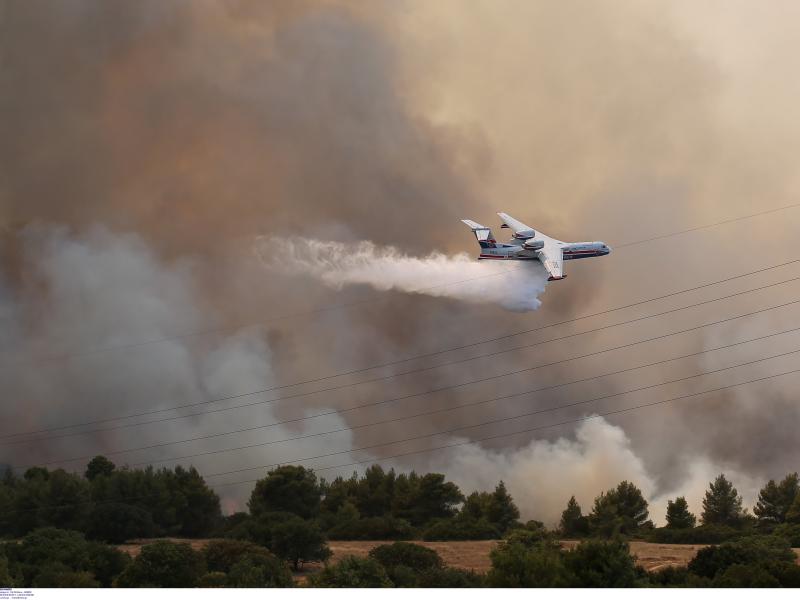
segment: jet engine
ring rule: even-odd
[[[528,250],[536,251],[541,250],[544,246],[544,241],[542,240],[528,239],[523,243],[523,247]]]

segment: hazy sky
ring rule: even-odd
[[[377,365],[577,317],[800,258],[793,246],[800,208],[641,245],[622,244],[798,202],[800,139],[800,43],[797,2],[456,1],[418,2],[78,1],[0,0],[0,420],[6,433],[39,430],[210,400]],[[209,405],[213,409],[294,394],[285,401],[133,427],[134,420],[97,423],[89,434],[0,446],[0,462],[22,465],[155,445],[148,450],[110,455],[118,464],[136,464],[339,429],[616,371],[793,328],[798,320],[794,305],[595,357],[345,413],[225,436],[221,433],[422,392],[591,352],[790,302],[800,288],[795,281],[660,317],[550,343],[534,343],[795,278],[800,268],[796,264],[567,325],[426,359]],[[505,479],[526,516],[553,521],[573,492],[585,507],[600,490],[630,477],[654,500],[653,516],[661,520],[666,497],[686,493],[695,512],[707,481],[725,469],[749,501],[765,479],[798,469],[796,376],[790,376],[616,416],[384,462],[397,468],[442,469],[467,491]],[[305,463],[321,468],[555,423],[799,368],[796,354],[595,403],[442,436],[353,453],[345,451],[615,393],[799,349],[792,333],[549,392],[399,422],[190,459],[206,475],[333,452],[344,454]],[[567,263],[568,279],[542,289],[536,272],[497,276],[463,262],[478,250],[461,217],[498,227],[495,212],[503,210],[561,240],[603,240],[618,248],[607,258]],[[457,293],[418,294],[409,292],[478,270],[492,275]],[[318,253],[307,270],[273,268],[298,262],[297,249],[311,243]],[[417,369],[517,346],[525,349],[438,369]],[[219,488],[228,509],[239,507],[249,485]],[[353,387],[344,384],[415,368],[416,373]],[[519,313],[513,295],[541,300],[538,310]],[[254,470],[208,480],[237,482],[264,473]],[[370,288],[371,276],[402,278],[402,285],[385,282]],[[328,478],[352,468],[319,471]],[[358,248],[358,261],[340,262]],[[177,446],[164,443],[206,436]]]

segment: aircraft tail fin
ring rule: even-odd
[[[481,248],[492,248],[496,247],[496,241],[492,233],[491,229],[471,220],[466,219],[461,221],[466,224],[473,232]]]

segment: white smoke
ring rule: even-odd
[[[259,236],[253,249],[267,270],[301,274],[312,277],[335,289],[341,289],[344,285],[363,284],[382,291],[393,290],[455,299],[475,303],[494,303],[514,311],[534,311],[542,304],[538,297],[544,292],[547,279],[545,271],[538,261],[502,263],[490,261],[478,261],[464,253],[450,256],[437,252],[421,257],[410,256],[393,247],[376,245],[371,242],[344,243],[292,237]]]
[[[443,472],[467,494],[475,490],[492,490],[499,480],[503,480],[521,512],[522,520],[537,519],[552,527],[556,526],[570,496],[575,495],[585,515],[591,512],[594,498],[624,480],[635,483],[649,503],[650,518],[658,526],[664,526],[667,501],[685,495],[691,509],[699,518],[702,511],[702,499],[711,481],[721,473],[725,473],[742,495],[746,507],[753,506],[762,482],[727,466],[717,464],[703,456],[686,457],[691,464],[690,472],[669,491],[658,490],[655,477],[648,470],[642,457],[637,454],[623,429],[600,417],[582,422],[575,431],[575,439],[535,440],[520,448],[494,450],[472,445],[462,446],[440,453],[418,468]],[[452,443],[466,440],[454,438]]]

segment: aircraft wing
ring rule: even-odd
[[[499,212],[498,215],[506,226],[511,229],[518,236],[522,238],[530,238],[536,236],[535,230],[527,225],[517,220],[505,213]]]
[[[559,280],[567,277],[563,273],[563,255],[562,248],[556,244],[546,242],[544,247],[537,254],[540,261],[547,271],[549,275],[549,280]]]

